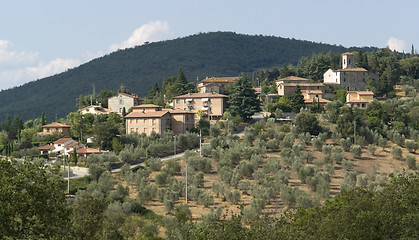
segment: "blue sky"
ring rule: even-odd
[[[220,31],[233,31],[238,33],[270,35],[347,46],[367,46],[384,47],[389,46],[393,49],[410,52],[412,44],[419,48],[419,32],[416,25],[419,21],[419,15],[415,13],[419,7],[419,1],[353,0],[354,1],[302,0],[285,1],[263,0],[256,1],[242,0],[177,0],[153,0],[143,1],[121,0],[117,1],[105,0],[84,0],[62,1],[50,0],[36,1],[22,0],[20,1],[0,1],[0,89],[5,89],[61,72],[118,49],[139,45],[146,41],[150,42],[178,38],[201,32]]]

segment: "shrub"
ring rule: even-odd
[[[392,155],[394,159],[398,160],[402,160],[402,149],[400,147],[396,146],[392,146],[391,155]]]
[[[416,161],[415,156],[411,155],[407,155],[406,158],[406,162],[408,166],[409,169],[415,170],[416,168]]]
[[[331,164],[334,162],[338,164],[342,164],[341,163],[344,158],[343,151],[342,153],[342,148],[338,147],[336,147],[332,149],[331,156],[332,163]]]
[[[415,141],[411,140],[407,140],[405,143],[406,147],[407,148],[409,152],[413,153],[416,152],[417,148],[418,150],[418,145]]]
[[[157,158],[150,158],[145,162],[146,164],[146,166],[151,167],[149,168],[153,171],[160,171],[162,167],[162,163],[161,159]]]
[[[386,139],[382,136],[380,136],[378,140],[378,146],[382,147],[383,151],[387,146],[387,139]]]
[[[375,145],[371,144],[369,146],[368,144],[368,149],[371,154],[374,155],[375,155],[376,147]]]
[[[342,162],[342,166],[345,170],[349,171],[353,166],[353,162],[350,160],[343,159]]]
[[[340,141],[340,144],[343,149],[345,152],[349,152],[350,150],[351,145],[352,147],[352,140],[349,138],[345,138],[347,139],[342,138]]]
[[[343,181],[341,185],[341,190],[350,190],[355,187],[356,183],[357,176],[355,171],[346,171],[344,175],[344,177]]]
[[[323,142],[318,138],[314,138],[312,142],[313,147],[317,150],[320,151],[322,150]]]
[[[362,147],[359,145],[353,145],[352,147],[351,145],[350,151],[354,158],[361,158],[362,152]]]

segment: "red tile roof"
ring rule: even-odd
[[[298,83],[300,84],[294,83],[284,83],[281,85],[286,86],[294,86],[292,87],[298,86],[303,87],[318,86],[324,86],[324,84],[322,83]]]
[[[195,114],[194,112],[178,109],[172,109],[174,110],[170,110],[168,111],[172,114]]]
[[[71,140],[74,141],[72,138],[62,138],[58,139],[58,140],[53,143],[55,144],[62,144],[66,142]]]
[[[199,83],[229,83],[233,82],[239,78],[240,77],[216,77],[208,78],[208,77],[206,78]]]
[[[54,145],[47,145],[43,146],[37,148],[40,150],[49,150],[54,149]]]
[[[334,71],[337,72],[368,72],[366,69],[362,68],[344,68],[346,69],[341,69]]]
[[[319,102],[320,103],[327,103],[331,102],[329,100],[320,98],[318,101],[317,97],[314,101],[315,103]],[[304,99],[305,103],[313,103],[313,99],[305,99],[305,101]]]
[[[342,53],[341,55],[353,55],[355,54],[348,52],[344,52],[346,53]]]
[[[82,143],[78,142],[72,142],[68,144],[64,147],[68,148],[72,148],[79,145],[84,145]]]
[[[141,100],[143,99],[137,96],[139,95],[135,94],[130,94],[119,92],[119,94],[133,98],[137,99],[141,99]]]
[[[216,93],[190,93],[182,95],[178,96],[172,98],[175,99],[181,99],[186,98],[184,99],[191,98],[225,98],[229,97],[226,95]]]
[[[161,110],[163,111],[145,112],[147,113],[137,112],[132,112],[125,116],[125,118],[160,118],[164,116],[164,115],[169,113],[169,111],[167,110]]]
[[[309,79],[299,77],[295,76],[290,76],[276,80],[277,81],[309,81]]]
[[[46,127],[53,128],[68,128],[72,127],[64,123],[53,122],[53,123],[42,126],[44,128],[48,128]]]
[[[143,104],[135,106],[131,107],[134,109],[135,108],[161,108],[162,106],[151,104]]]

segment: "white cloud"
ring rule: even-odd
[[[38,79],[50,76],[64,71],[70,68],[80,65],[80,60],[76,59],[66,59],[58,58],[47,63],[39,62],[36,66],[32,66],[15,69],[7,69],[0,72],[0,89],[5,89],[21,85],[28,82]]]
[[[12,47],[12,43],[8,41],[4,40],[0,40],[0,68],[18,66],[32,64],[36,62],[39,54],[36,52],[27,52],[21,51],[19,52],[11,49]]]
[[[166,40],[172,37],[172,34],[166,21],[155,21],[143,25],[136,29],[133,33],[127,40],[123,42],[118,44],[114,44],[110,46],[109,51],[115,51],[119,49],[123,49],[132,47],[143,44],[145,42],[153,42],[157,41]]]
[[[402,40],[392,37],[391,36],[387,43],[387,45],[389,48],[389,49],[398,51],[399,52],[403,52],[407,50],[407,45],[405,41],[403,40]]]

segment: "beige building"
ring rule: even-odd
[[[38,134],[45,135],[52,134],[55,132],[59,132],[65,136],[70,136],[70,128],[72,127],[64,123],[53,122],[53,123],[42,126],[43,131],[40,133]]]
[[[216,77],[208,78],[208,77],[198,83],[198,92],[201,93],[209,93],[213,92],[222,94],[226,93],[226,88],[228,84],[232,83],[240,77],[220,77],[214,78]]]
[[[119,94],[108,99],[108,107],[109,111],[118,112],[116,113],[122,114],[123,110],[124,107],[127,113],[128,112],[130,108],[141,104],[143,100],[143,99],[138,97],[138,95],[132,94],[134,95],[123,93],[117,93]]]
[[[92,114],[96,116],[96,115],[107,114],[111,113],[113,111],[108,110],[108,109],[101,106],[101,104],[97,105],[93,105],[85,107],[79,110],[83,115],[88,113]]]
[[[378,75],[369,72],[363,68],[354,68],[354,54],[348,52],[342,54],[342,69],[336,70],[329,69],[323,74],[324,80],[324,84],[330,86],[338,86],[347,90],[348,91],[361,91],[365,89],[366,85],[366,79],[369,75],[373,80],[378,81]]]
[[[325,85],[321,83],[280,83],[278,87],[278,94],[279,96],[290,97],[295,91],[297,86],[299,86],[302,92],[303,91],[320,91],[323,93],[324,93],[325,87]]]
[[[125,117],[126,121],[126,133],[129,134],[134,133],[150,135],[154,131],[155,133],[162,134],[168,130],[172,130],[176,135],[184,133],[191,130],[194,126],[194,113],[186,111],[180,110],[172,110],[164,109],[160,106],[155,105],[151,104],[144,104],[137,106],[133,107],[133,112],[130,113]]]
[[[320,90],[302,90],[302,95],[304,96],[304,100],[306,104],[317,103],[321,104],[319,105],[324,105],[331,101],[328,100],[323,98],[323,92]]]
[[[280,84],[289,83],[299,84],[304,83],[309,83],[310,81],[309,79],[294,76],[290,76],[276,80],[276,83],[278,87]]]
[[[190,112],[196,113],[196,122],[201,117],[207,118],[210,120],[221,120],[224,112],[227,98],[227,96],[213,92],[211,93],[191,93],[179,96],[173,97],[173,105],[174,109],[178,109],[183,110]]]
[[[369,104],[373,101],[373,97],[374,93],[370,91],[348,91],[346,94],[346,104],[349,106],[357,106],[363,108],[367,108]]]

